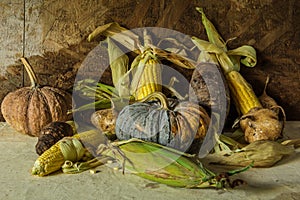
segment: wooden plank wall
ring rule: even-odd
[[[22,55],[24,50],[25,55],[33,66],[41,83],[68,89],[72,86],[72,81],[80,63],[91,49],[95,47],[98,43],[86,43],[86,36],[99,25],[115,21],[128,28],[155,26],[173,29],[189,35],[194,35],[202,38],[206,38],[203,28],[200,22],[200,15],[194,10],[195,6],[201,6],[225,39],[238,37],[227,45],[232,48],[245,44],[253,45],[257,49],[258,65],[252,69],[242,68],[241,72],[252,85],[257,94],[261,94],[267,74],[271,78],[267,93],[275,99],[285,108],[288,120],[300,120],[300,58],[300,29],[299,22],[300,10],[299,1],[295,0],[282,1],[260,0],[227,0],[223,1],[215,0],[189,0],[185,1],[179,0],[78,0],[71,1],[41,0],[26,0],[24,5],[24,0],[3,0],[0,4],[1,13],[0,18],[0,42],[1,46],[0,60],[0,101],[8,92],[23,86],[23,69],[18,60]],[[25,74],[24,85],[28,85],[28,79]],[[23,49],[23,34],[25,30],[25,45]],[[25,17],[25,29],[24,28],[24,15]]]

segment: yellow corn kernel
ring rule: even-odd
[[[235,71],[232,71],[228,73],[227,72],[226,76],[233,100],[234,101],[238,111],[244,114],[248,113],[252,108],[258,107],[262,107],[262,106],[258,98],[255,94],[251,86],[242,76],[239,72]]]

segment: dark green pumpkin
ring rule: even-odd
[[[199,105],[188,101],[178,102],[170,108],[165,97],[162,93],[153,93],[150,98],[158,98],[160,101],[144,102],[138,102],[125,106],[118,115],[116,122],[116,136],[121,140],[126,140],[132,138],[136,138],[157,143],[183,151],[188,150],[194,139],[204,139],[210,119],[206,111]]]

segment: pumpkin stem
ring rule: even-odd
[[[154,92],[150,94],[144,98],[139,101],[144,102],[145,102],[149,100],[150,99],[151,99],[155,98],[159,100],[161,104],[161,109],[165,109],[168,110],[169,108],[169,107],[168,103],[167,98],[163,93],[159,92]]]
[[[26,59],[27,58],[22,57],[21,60],[23,64],[30,79],[32,89],[33,88],[38,86],[38,84],[37,78],[31,66]]]

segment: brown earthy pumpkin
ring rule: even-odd
[[[1,105],[1,109],[3,116],[7,123],[11,125],[15,129],[20,132],[32,136],[38,136],[40,132],[43,127],[51,122],[56,121],[66,121],[71,117],[67,115],[67,111],[72,108],[72,98],[71,94],[57,88],[52,87],[48,86],[41,86],[37,83],[37,79],[31,67],[25,58],[21,58],[22,63],[23,63],[28,74],[31,82],[31,87],[24,87],[12,92],[5,96]]]
[[[171,107],[165,96],[161,92],[156,92],[149,95],[148,98],[158,98],[159,102],[155,101],[145,102],[138,102],[125,106],[118,115],[116,122],[116,135],[118,139],[125,140],[132,138],[136,138],[157,143],[183,151],[188,151],[192,143],[195,139],[199,139],[203,140],[206,134],[210,122],[210,118],[205,109],[198,105],[198,104],[187,101],[178,102]]]

